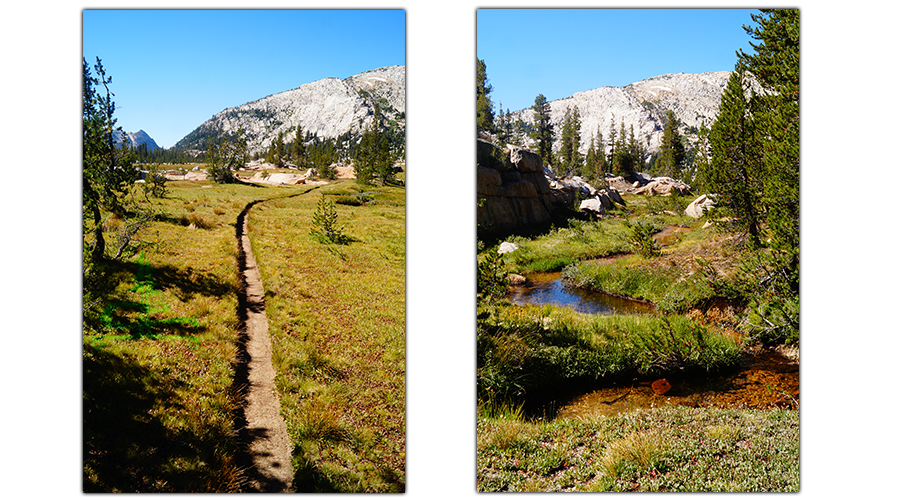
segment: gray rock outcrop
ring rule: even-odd
[[[361,73],[344,79],[328,78],[305,84],[296,88],[225,110],[215,115],[178,142],[176,146],[185,149],[205,150],[207,137],[217,138],[243,129],[250,154],[264,151],[279,134],[283,133],[287,141],[292,141],[298,124],[306,132],[316,135],[321,139],[334,139],[348,132],[354,135],[360,135],[362,131],[373,119],[375,102],[379,102],[385,120],[396,122],[401,129],[405,129],[405,66],[391,66]]]
[[[715,202],[705,194],[692,201],[684,211],[687,216],[698,219],[704,216],[709,209],[715,206]]]
[[[682,73],[661,75],[643,80],[621,87],[603,87],[576,93],[568,97],[549,102],[551,120],[557,140],[562,132],[562,123],[567,107],[578,108],[581,121],[580,152],[586,153],[593,135],[600,131],[606,144],[605,150],[608,154],[611,126],[618,135],[622,122],[627,135],[633,127],[635,137],[646,145],[648,155],[658,150],[661,144],[667,110],[675,112],[679,122],[679,133],[693,141],[696,136],[696,130],[702,125],[710,126],[718,114],[720,99],[731,73],[730,71],[693,74]],[[509,113],[511,120],[521,119],[525,123],[533,124],[533,109],[528,108]],[[561,143],[558,139],[554,144],[555,149]],[[751,83],[758,92],[759,86]]]
[[[491,236],[510,233],[521,229],[548,224],[551,219],[553,196],[548,182],[543,172],[540,156],[528,149],[510,145],[505,151],[482,139],[477,139],[477,146],[477,220],[479,235]]]

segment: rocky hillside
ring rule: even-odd
[[[280,132],[284,133],[286,143],[292,141],[298,124],[305,131],[324,139],[336,138],[348,132],[356,137],[373,118],[375,103],[379,104],[386,121],[405,130],[405,66],[390,66],[361,73],[344,79],[328,78],[305,84],[294,89],[269,96],[237,107],[224,110],[202,124],[175,145],[180,148],[203,150],[208,139],[216,139],[225,134],[233,134],[243,127],[250,154],[265,150]]]
[[[596,134],[598,127],[605,141],[609,141],[611,125],[619,132],[619,123],[624,122],[626,135],[633,126],[636,139],[644,141],[649,153],[657,151],[661,143],[667,110],[673,110],[680,123],[680,133],[692,138],[701,125],[710,126],[718,112],[719,103],[731,71],[694,74],[681,73],[658,76],[620,87],[604,87],[577,93],[569,97],[550,102],[551,120],[554,125],[556,137],[559,138],[567,106],[577,107],[581,117],[581,152],[587,152],[592,134]],[[524,123],[533,123],[533,110],[529,108],[511,113],[513,120],[520,117]]]
[[[113,136],[117,145],[122,145],[123,137],[127,137],[133,147],[137,147],[143,144],[146,144],[147,150],[151,152],[161,149],[157,144],[147,133],[140,129],[139,131],[131,133],[125,133],[118,131],[114,131]]]

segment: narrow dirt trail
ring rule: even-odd
[[[248,469],[249,482],[247,490],[261,492],[290,492],[292,479],[291,454],[291,444],[286,425],[280,414],[280,401],[274,383],[275,372],[271,360],[271,346],[265,309],[264,290],[258,266],[250,246],[247,228],[247,220],[250,209],[258,202],[252,202],[246,206],[238,218],[236,226],[236,234],[239,244],[238,261],[241,281],[238,308],[240,338],[238,360],[235,370],[235,386],[239,389],[243,406],[237,410],[235,420],[240,442],[244,447],[244,461]]]

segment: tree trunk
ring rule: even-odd
[[[105,242],[103,234],[102,221],[101,213],[99,207],[95,205],[92,208],[92,213],[94,218],[95,230],[94,228],[95,238],[95,242],[91,257],[93,262],[101,262],[105,257]]]

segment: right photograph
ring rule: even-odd
[[[796,9],[478,9],[476,33],[477,248],[476,335],[477,375],[476,487],[478,492],[800,492],[800,11]]]

